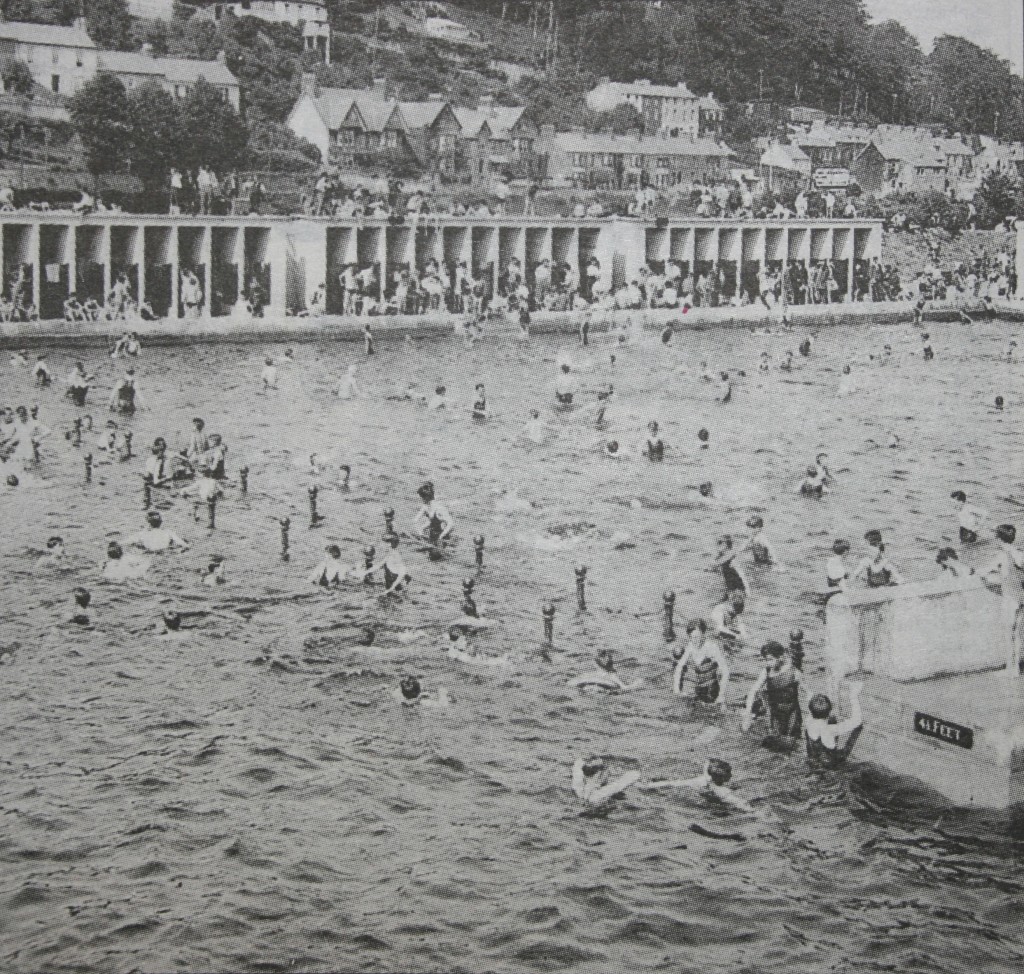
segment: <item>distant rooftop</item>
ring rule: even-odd
[[[55,25],[20,22],[0,22],[0,40],[5,40],[30,44],[95,49],[96,46],[86,31],[77,26],[68,27]]]

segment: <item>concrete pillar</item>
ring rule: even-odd
[[[212,317],[212,264],[213,242],[213,227],[208,224],[203,228],[201,240],[201,252],[204,269],[204,290],[205,300],[203,317]],[[141,285],[141,274],[140,276],[140,287]]]
[[[140,306],[146,299],[146,272],[145,249],[145,230],[144,226],[138,226],[135,231],[134,246],[134,251],[137,269],[138,292],[137,299]]]
[[[75,227],[70,225],[65,228],[65,253],[67,258],[69,279],[68,288],[69,296],[74,297],[77,292],[77,233]],[[2,254],[0,254],[0,267],[2,267]]]
[[[267,247],[266,260],[271,266],[271,290],[268,311],[274,316],[282,319],[286,316],[287,302],[287,278],[288,244],[284,228],[277,226],[271,226],[269,232]]]
[[[111,264],[112,254],[112,230],[110,224],[106,224],[100,228],[99,247],[100,257],[103,275],[103,294],[102,299],[105,303],[112,286]]]
[[[379,265],[379,299],[382,303],[385,299],[388,268],[388,240],[387,225],[385,224],[380,228],[378,257]]]
[[[38,313],[40,308],[41,294],[41,266],[40,251],[41,237],[40,226],[37,222],[29,226],[28,253],[33,275],[32,288],[32,302]]]
[[[169,244],[169,261],[171,265],[171,301],[168,316],[172,318],[178,318],[180,314],[179,303],[180,273],[179,244],[178,227],[175,223],[170,228]]]

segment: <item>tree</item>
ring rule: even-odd
[[[147,192],[158,192],[166,186],[170,168],[176,162],[183,139],[178,108],[173,98],[155,82],[147,82],[129,95],[133,132],[131,155],[132,171],[142,182]]]
[[[86,0],[85,5],[88,34],[99,47],[110,50],[129,50],[131,46],[132,21],[127,8],[126,0]]]
[[[132,108],[122,83],[115,75],[99,74],[81,88],[71,100],[70,109],[72,120],[84,146],[87,167],[93,175],[123,171],[130,156],[134,140]]]
[[[2,76],[4,91],[10,94],[27,95],[33,90],[33,80],[31,74],[25,63],[15,60],[10,60],[3,64]]]
[[[988,227],[996,226],[1008,217],[1023,212],[1021,194],[1020,182],[997,170],[992,170],[985,175],[976,195],[978,214],[982,225]]]
[[[206,166],[222,173],[237,166],[246,147],[248,135],[245,125],[221,93],[204,79],[200,77],[187,97],[179,104],[180,131],[181,135],[178,150],[178,157],[183,165],[190,169]]]

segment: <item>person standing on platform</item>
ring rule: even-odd
[[[1024,656],[1021,647],[1024,634],[1024,553],[1015,544],[1017,531],[1013,525],[1004,524],[997,527],[995,533],[1001,549],[995,560],[981,576],[987,584],[998,580],[1001,585],[1002,601],[1002,625],[1006,646],[1007,672],[1014,675],[1024,674]]]

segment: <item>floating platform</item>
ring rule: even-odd
[[[827,612],[829,668],[834,678],[863,680],[864,728],[851,760],[875,763],[898,775],[915,778],[958,805],[1000,809],[1024,806],[1024,685],[1005,630],[1002,597],[974,578],[950,585],[944,581],[853,592],[832,597]]]

